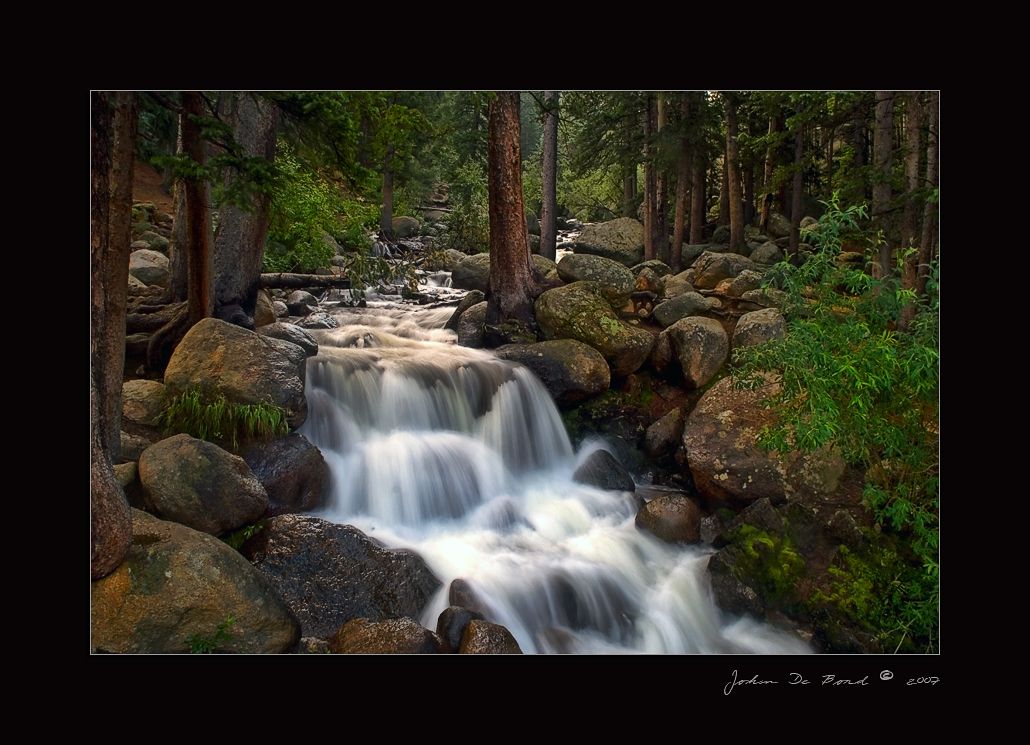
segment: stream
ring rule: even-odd
[[[471,586],[488,620],[506,626],[525,653],[805,653],[813,650],[798,638],[754,620],[729,618],[714,605],[705,572],[711,549],[669,545],[634,527],[636,504],[626,493],[599,490],[572,481],[573,470],[601,443],[586,443],[575,453],[548,392],[527,368],[499,359],[489,352],[456,346],[454,333],[442,329],[454,308],[422,309],[369,295],[368,309],[333,308],[339,329],[313,331],[320,353],[307,362],[308,419],[300,431],[322,451],[333,473],[333,500],[317,516],[355,526],[388,547],[414,549],[444,584],[418,621],[432,630],[447,603],[451,580],[463,579]]]

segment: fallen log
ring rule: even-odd
[[[328,287],[342,289],[350,289],[350,279],[344,276],[330,275],[319,275],[284,273],[261,273],[260,286],[267,289],[303,289],[311,287]]]

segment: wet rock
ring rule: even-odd
[[[682,543],[693,544],[701,541],[701,512],[697,505],[685,496],[661,496],[647,503],[636,515],[635,524],[638,528],[645,530],[667,543]]]
[[[269,502],[267,516],[314,510],[327,504],[329,498],[330,470],[320,450],[298,432],[265,442],[256,442],[247,446],[240,454],[267,493]]]
[[[574,481],[606,490],[625,491],[633,492],[636,488],[632,477],[609,452],[602,450],[597,450],[589,456],[573,475]]]
[[[483,615],[476,611],[457,606],[450,606],[441,613],[438,619],[436,633],[444,642],[451,653],[458,653],[466,630],[471,622],[475,620],[484,620]]]
[[[474,620],[468,624],[458,652],[462,654],[522,654],[522,651],[512,634],[503,626],[480,620]]]
[[[520,363],[530,368],[541,381],[559,406],[569,406],[581,400],[608,390],[610,383],[610,371],[607,363],[600,353],[585,343],[570,339],[562,339],[532,344],[506,345],[497,349],[496,353],[500,358]]]
[[[364,617],[349,622],[339,629],[329,640],[329,646],[332,654],[439,654],[446,652],[443,642],[432,632],[409,618],[394,619],[375,622]]]

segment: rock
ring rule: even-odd
[[[282,515],[269,520],[264,530],[244,544],[242,551],[265,576],[299,618],[305,635],[327,639],[346,623],[359,617],[375,621],[418,616],[441,584],[418,555],[407,550],[386,550],[376,545],[362,532],[351,526],[337,525],[318,518],[298,515]]]
[[[668,265],[661,261],[656,259],[646,261],[634,266],[630,270],[634,275],[639,277],[639,274],[645,269],[649,269],[655,273],[659,278],[672,275],[672,270]]]
[[[624,376],[636,371],[646,360],[654,343],[653,337],[646,331],[632,327],[620,321],[611,308],[601,286],[593,282],[578,282],[546,291],[537,300],[534,307],[536,319],[546,340],[559,339],[575,339],[593,347],[608,361],[613,375]]]
[[[296,325],[302,329],[333,329],[338,327],[339,325],[336,319],[328,313],[321,311],[317,311],[310,314],[298,321]]]
[[[712,298],[706,298],[695,292],[689,291],[673,298],[657,304],[654,310],[654,318],[661,325],[666,328],[683,319],[691,316],[700,315],[720,306],[718,301]]]
[[[701,542],[701,512],[697,505],[685,496],[661,496],[647,503],[636,515],[635,524],[638,528],[649,532],[666,543],[683,543],[692,544]]]
[[[270,324],[274,324],[277,320],[277,317],[273,302],[267,291],[263,289],[258,291],[254,315],[255,328],[260,328]]]
[[[729,244],[731,237],[731,229],[729,225],[719,225],[715,230],[713,234],[712,241],[718,244]]]
[[[307,417],[307,405],[304,390],[306,355],[297,345],[266,337],[213,318],[207,318],[194,325],[176,348],[166,369],[165,382],[168,397],[174,398],[194,387],[207,397],[222,392],[231,403],[256,404],[265,401],[288,410],[290,427],[298,428]]]
[[[154,426],[155,419],[163,413],[168,404],[165,387],[161,382],[140,379],[125,382],[122,386],[122,420],[149,427]]]
[[[123,463],[138,461],[143,452],[154,444],[160,438],[157,438],[153,441],[141,436],[130,434],[123,430],[120,432],[121,458]]]
[[[696,316],[692,316],[678,321],[661,333],[651,361],[660,375],[667,375],[679,366],[687,387],[698,388],[708,383],[727,359],[729,354],[729,340],[721,324],[712,319]]]
[[[573,481],[606,490],[634,492],[636,488],[632,477],[607,450],[595,450],[576,470],[573,475]]]
[[[472,610],[480,613],[484,613],[484,607],[477,595],[471,586],[466,580],[458,578],[452,581],[449,587],[448,596],[450,605]]]
[[[581,254],[565,255],[557,266],[558,276],[566,283],[589,281],[598,283],[613,309],[617,310],[624,305],[636,288],[636,280],[633,274],[622,264],[600,256]]]
[[[374,622],[364,617],[349,622],[339,629],[329,640],[329,646],[332,654],[439,654],[445,652],[444,643],[431,630],[426,629],[410,618],[401,618]]]
[[[786,294],[782,291],[770,287],[765,289],[751,290],[746,292],[741,295],[741,300],[754,303],[762,306],[769,307],[781,308],[783,304]]]
[[[139,460],[139,475],[143,487],[145,506],[168,519],[206,533],[217,536],[258,520],[268,508],[269,502],[266,492],[244,461],[211,443],[181,434],[162,441],[144,451]]]
[[[559,406],[567,406],[589,397],[607,391],[610,385],[610,370],[603,356],[589,345],[573,339],[560,339],[533,344],[504,345],[495,351],[500,358],[520,363],[531,369],[544,385]]]
[[[644,254],[644,227],[640,222],[631,218],[626,217],[615,220],[586,226],[573,246],[574,252],[578,254],[588,254],[605,257],[619,263],[628,268],[642,263]]]
[[[764,343],[774,339],[781,339],[785,337],[787,328],[785,319],[781,312],[775,308],[768,308],[763,310],[746,313],[739,319],[734,331],[732,342],[732,349]]]
[[[704,252],[697,260],[694,267],[694,286],[703,289],[713,289],[724,279],[735,277],[746,269],[755,270],[757,266],[748,259],[737,254]]]
[[[659,297],[663,296],[665,288],[664,283],[658,273],[649,267],[645,267],[638,272],[636,276],[635,289],[639,292],[650,292]]]
[[[474,620],[469,623],[460,646],[459,653],[464,654],[522,654],[522,650],[513,636],[504,626],[481,620]]]
[[[533,254],[531,258],[535,267],[545,280],[556,279],[560,278],[557,266],[553,261],[537,254]]]
[[[257,329],[257,333],[264,336],[289,342],[301,347],[307,356],[311,357],[318,354],[318,343],[306,329],[294,324],[274,321]]]
[[[418,220],[412,217],[404,216],[392,217],[391,227],[396,237],[401,239],[408,238],[417,237],[420,229],[420,224]]]
[[[777,212],[773,211],[770,215],[768,227],[768,231],[773,238],[789,238],[791,230],[791,223],[790,219]]]
[[[279,319],[284,319],[289,317],[289,309],[283,301],[279,300],[273,300],[272,306],[275,316]]]
[[[482,348],[484,344],[486,314],[488,303],[483,301],[463,312],[458,321],[458,345],[473,348]]]
[[[147,231],[140,235],[139,240],[147,243],[149,249],[159,252],[166,255],[170,245],[169,239],[153,231]]]
[[[720,380],[702,397],[687,419],[684,429],[683,444],[687,452],[689,466],[699,493],[710,499],[751,501],[767,497],[775,504],[786,500],[822,503],[837,491],[845,465],[841,458],[824,450],[810,453],[791,452],[782,463],[776,452],[763,451],[755,444],[762,429],[772,423],[775,413],[764,400],[779,391],[779,382],[768,374],[765,385],[753,390],[733,390],[731,377]]]
[[[645,451],[649,457],[659,458],[673,451],[680,444],[685,417],[681,409],[677,407],[648,427],[645,434]]]
[[[292,433],[286,436],[265,442],[256,442],[246,446],[241,455],[268,495],[269,505],[265,515],[270,516],[313,510],[328,504],[331,478],[330,470],[320,450],[301,434]]]
[[[167,286],[169,271],[169,259],[161,253],[147,248],[132,251],[129,258],[129,274],[145,284],[150,285]]]
[[[540,236],[541,234],[541,229],[539,220],[537,216],[531,212],[527,212],[526,217],[527,233],[531,235]]]
[[[489,253],[485,253],[468,257],[459,263],[452,273],[452,284],[456,289],[477,290],[485,294],[488,290],[490,265]]]
[[[663,278],[664,290],[664,297],[668,300],[673,299],[689,292],[694,292],[695,289],[686,277],[687,271],[676,275],[670,276]],[[692,279],[693,275],[692,270],[688,270]]]
[[[730,297],[739,297],[745,292],[759,289],[762,281],[762,274],[754,270],[746,269],[741,272],[736,277],[723,280],[717,285],[716,291]]]
[[[287,298],[285,302],[287,307],[292,315],[299,316],[306,316],[318,307],[318,301],[311,293],[301,290],[294,290]]]
[[[477,611],[457,606],[448,606],[440,615],[438,619],[436,633],[443,641],[451,653],[458,653],[466,630],[471,622],[475,620],[484,620],[483,615]]]
[[[221,652],[279,653],[291,650],[300,638],[300,623],[265,579],[238,552],[209,535],[175,523],[163,521],[138,510],[132,510],[132,542],[126,559],[113,573],[91,585],[91,647],[98,651],[121,653],[181,653],[191,651],[189,636],[211,640],[228,617],[235,619],[227,631],[232,640],[225,640]]]
[[[460,318],[466,310],[485,301],[485,296],[483,292],[476,290],[471,290],[459,304],[445,325],[445,329],[457,332]]]
[[[784,257],[783,251],[773,242],[766,242],[757,247],[749,256],[750,260],[754,263],[769,266],[783,261]]]

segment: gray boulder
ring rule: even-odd
[[[476,290],[486,293],[489,285],[490,259],[488,252],[467,257],[457,265],[452,272],[452,286],[459,289]]]
[[[129,256],[129,274],[146,285],[167,286],[169,271],[169,259],[158,251],[147,248],[135,250]]]
[[[393,217],[391,226],[394,233],[397,238],[410,238],[419,236],[420,224],[416,218],[405,216]]]
[[[628,268],[642,263],[644,254],[644,227],[640,222],[631,218],[626,217],[608,222],[586,225],[573,247],[574,252],[602,256],[622,264]]]
[[[181,434],[161,441],[144,451],[139,460],[139,476],[143,489],[145,507],[168,519],[206,533],[217,536],[256,521],[265,513],[269,505],[267,493],[242,459],[223,450],[215,444]]]
[[[634,492],[636,488],[632,477],[607,450],[595,450],[576,470],[573,475],[573,481],[606,490],[625,491]]]
[[[295,344],[303,349],[308,357],[318,355],[318,343],[306,329],[291,323],[273,322],[257,328],[257,334]]]
[[[737,254],[704,252],[696,261],[694,267],[694,286],[703,289],[713,289],[724,279],[735,277],[746,269],[756,270],[756,265],[748,259]]]
[[[739,320],[733,333],[732,344],[732,349],[764,343],[776,339],[783,339],[786,334],[786,321],[780,310],[773,308],[768,308],[763,310],[746,313]]]
[[[729,357],[729,339],[721,324],[712,319],[694,316],[680,320],[661,333],[651,360],[659,374],[666,375],[674,372],[677,366],[682,373],[686,387],[698,388],[707,384]]]
[[[292,433],[286,436],[265,442],[254,442],[242,450],[241,456],[261,484],[268,496],[267,516],[314,510],[324,506],[328,503],[331,478],[329,467],[319,449],[300,433]]]
[[[666,328],[687,317],[704,314],[710,310],[717,308],[721,305],[717,299],[704,297],[698,293],[689,291],[670,299],[655,306],[654,317],[662,326]]]
[[[557,267],[558,275],[566,284],[582,281],[590,281],[598,283],[614,309],[618,309],[625,305],[630,296],[636,290],[636,280],[634,274],[622,264],[600,256],[581,254],[565,255]]]
[[[533,344],[515,344],[502,346],[495,351],[500,358],[520,363],[531,369],[544,385],[559,406],[567,406],[589,397],[607,391],[610,385],[610,369],[603,356],[589,345],[573,339],[560,339]]]

